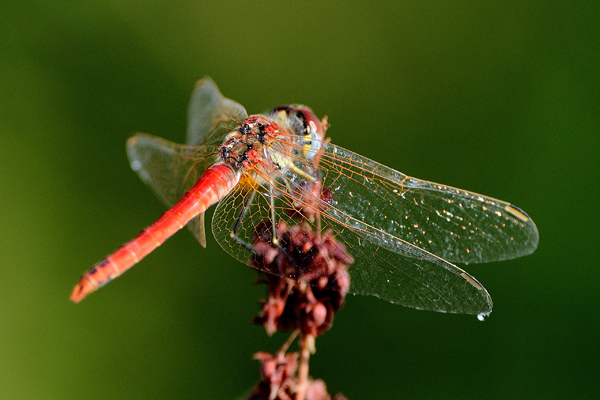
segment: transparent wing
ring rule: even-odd
[[[322,220],[322,230],[331,229],[355,261],[350,267],[351,283],[350,291],[357,294],[372,295],[391,302],[413,308],[444,312],[475,314],[489,313],[492,308],[491,298],[483,286],[463,270],[436,256],[409,244],[404,244],[401,251],[397,251],[394,238],[383,232],[378,234],[365,232],[340,223],[324,214]],[[271,208],[269,188],[254,182],[253,186],[247,185],[239,185],[225,198],[219,204],[214,214],[212,226],[214,236],[225,251],[243,263],[268,273],[268,271],[250,263],[252,253],[246,246],[242,246],[232,238],[231,233],[237,220],[242,217],[240,225],[236,233],[238,238],[248,244],[254,243],[255,227],[262,222],[271,220]],[[279,184],[275,183],[272,190],[278,194],[274,200],[275,211],[277,222],[284,222],[289,226],[297,225],[299,221],[293,218],[293,204],[299,200],[288,190],[299,177],[291,174]],[[303,221],[312,225],[313,232],[318,230],[314,222]],[[407,247],[412,252],[413,257],[406,257]],[[381,246],[384,242],[392,243],[388,247]]]
[[[362,156],[332,144],[326,144],[322,153],[319,166],[322,184],[332,192],[332,202],[325,212],[338,223],[351,229],[367,232],[372,242],[385,247],[389,241],[403,243],[396,251],[414,257],[407,244],[414,245],[451,262],[470,263],[487,262],[515,258],[532,253],[538,245],[538,232],[534,223],[525,213],[509,203],[467,191],[410,177]],[[296,158],[296,164],[301,166],[307,161]]]
[[[351,277],[351,292],[364,295],[371,295],[393,303],[413,308],[434,311],[477,315],[490,313],[493,305],[492,300],[488,292],[473,276],[456,266],[415,246],[401,245],[386,234],[373,235],[338,224],[334,220],[323,218],[336,234],[336,239],[345,244],[347,250],[356,260],[349,270]],[[381,243],[387,243],[386,248]]]
[[[186,143],[191,145],[206,144],[221,144],[224,136],[237,126],[237,124],[246,118],[247,114],[243,106],[238,103],[223,96],[214,82],[209,77],[205,77],[197,81],[191,97],[188,109],[188,117],[187,138]]]
[[[320,215],[320,230],[331,229],[355,261],[350,267],[351,292],[372,295],[391,302],[414,308],[456,313],[485,314],[491,310],[492,302],[487,292],[477,280],[445,259],[463,262],[479,262],[501,260],[529,254],[537,247],[538,233],[534,223],[524,212],[508,203],[466,191],[409,177],[357,154],[331,144],[323,143],[321,150],[315,159],[304,158],[299,147],[277,157],[293,162],[294,167],[265,171],[255,170],[218,205],[213,221],[213,232],[220,245],[232,256],[250,266],[251,250],[231,237],[232,228],[239,222],[236,233],[238,239],[248,244],[254,243],[255,227],[262,222],[285,222],[289,227],[300,223],[295,215],[299,209],[306,215]],[[303,196],[316,181],[322,186],[321,196]],[[316,232],[315,219],[305,218]],[[307,179],[308,174],[314,176],[316,180]]]
[[[236,232],[237,237],[245,243],[251,245],[254,241],[253,236],[256,228],[261,222],[270,221],[270,204],[268,199],[265,195],[265,188],[261,188],[254,193],[255,188],[246,184],[249,180],[244,179],[225,197],[218,203],[213,215],[212,224],[212,230],[214,238],[226,252],[239,261],[251,267],[256,268],[251,263],[252,251],[234,240],[231,235],[234,226],[237,220],[242,217],[242,213],[244,213],[241,224]]]
[[[154,192],[167,207],[172,207],[196,182],[207,168],[214,163],[217,146],[203,145],[199,146],[183,145],[174,143],[161,138],[146,134],[138,133],[127,140],[127,151],[132,169],[138,173],[141,178]],[[189,222],[187,226],[202,245],[206,247],[206,241],[204,227],[204,213]]]

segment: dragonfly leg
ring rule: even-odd
[[[236,243],[257,255],[261,254],[261,251],[257,250],[254,246],[245,241],[238,236],[238,232],[254,198],[256,193],[254,190],[248,198],[235,221],[231,231],[230,236]],[[272,233],[271,242],[281,253],[296,270],[300,270],[299,267],[293,258],[289,255],[287,250],[281,246],[279,239],[279,234],[277,231],[277,219],[275,211],[275,197],[273,194],[273,189],[270,185],[270,190],[271,194],[270,199],[271,217],[270,215],[271,222],[271,226],[270,228]]]
[[[269,185],[270,199],[271,222],[272,228],[272,243],[276,246],[282,251],[284,250],[279,246],[279,240],[277,230],[277,225],[275,211],[275,198],[274,189],[273,185]]]
[[[270,199],[271,222],[272,236],[272,244],[277,247],[277,248],[298,271],[298,267],[294,261],[289,255],[286,249],[282,247],[279,241],[279,236],[277,230],[277,220],[275,208],[275,185],[269,185]],[[289,186],[289,182],[285,181],[286,186],[291,194],[291,189]]]
[[[251,195],[248,198],[245,204],[237,218],[232,228],[230,235],[233,240],[240,245],[251,251],[256,254],[257,253],[253,246],[247,243],[238,237],[237,233],[255,195],[256,191],[252,191]]]
[[[254,190],[246,201],[232,228],[230,236],[236,243],[251,251],[255,254],[259,253],[254,247],[240,238],[237,234],[247,212],[248,211],[256,193]],[[283,253],[285,257],[289,259],[288,255],[286,253],[285,249],[280,246],[278,237],[275,211],[274,206],[274,197],[271,193],[271,207],[272,237],[271,241],[277,248],[277,249]]]

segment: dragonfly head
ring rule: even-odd
[[[281,105],[271,110],[270,115],[274,117],[277,122],[282,125],[290,125],[297,135],[302,137],[303,156],[307,158],[313,158],[317,153],[321,144],[325,138],[325,132],[327,128],[326,117],[324,117],[322,121],[317,118],[310,108],[302,105]]]

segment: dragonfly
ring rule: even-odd
[[[256,269],[271,272],[251,261],[254,252],[252,244],[257,226],[268,220],[273,228],[273,244],[277,245],[276,225],[284,223],[288,226],[298,225],[298,212],[315,232],[330,231],[355,261],[348,267],[351,293],[374,296],[390,302],[417,309],[485,316],[491,312],[493,303],[487,290],[471,275],[456,265],[506,260],[530,254],[538,245],[539,235],[535,224],[525,212],[510,203],[468,191],[411,177],[332,143],[325,136],[328,127],[327,118],[319,120],[310,108],[300,105],[287,105],[276,107],[266,114],[248,115],[243,106],[223,96],[213,81],[207,76],[196,83],[189,106],[186,144],[178,144],[141,132],[127,139],[127,151],[131,166],[169,209],[155,223],[83,274],[72,293],[71,300],[77,302],[126,271],[186,225],[202,246],[206,246],[205,213],[212,204],[217,204],[212,221],[212,232],[219,245],[235,259]]]

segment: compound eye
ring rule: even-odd
[[[324,140],[324,133],[321,122],[314,114],[310,108],[300,105],[283,105],[274,108],[272,111],[280,118],[284,118],[287,116],[294,115],[302,124],[302,132],[297,133],[303,136],[303,148],[302,152],[304,157],[311,158],[315,156],[320,147],[320,143]]]
[[[315,157],[320,146],[320,140],[317,134],[315,129],[313,127],[309,127],[306,134],[304,136],[303,156],[307,158],[311,158]]]
[[[320,121],[309,108],[302,106],[295,109],[296,113],[302,115],[302,118],[305,122],[305,126],[307,130],[305,133],[308,134],[308,130],[314,133],[316,139],[323,140],[324,138],[324,132]]]
[[[320,121],[309,108],[300,106],[295,110],[304,122],[304,146],[303,153],[304,157],[311,158],[315,157],[320,147],[324,134]]]

